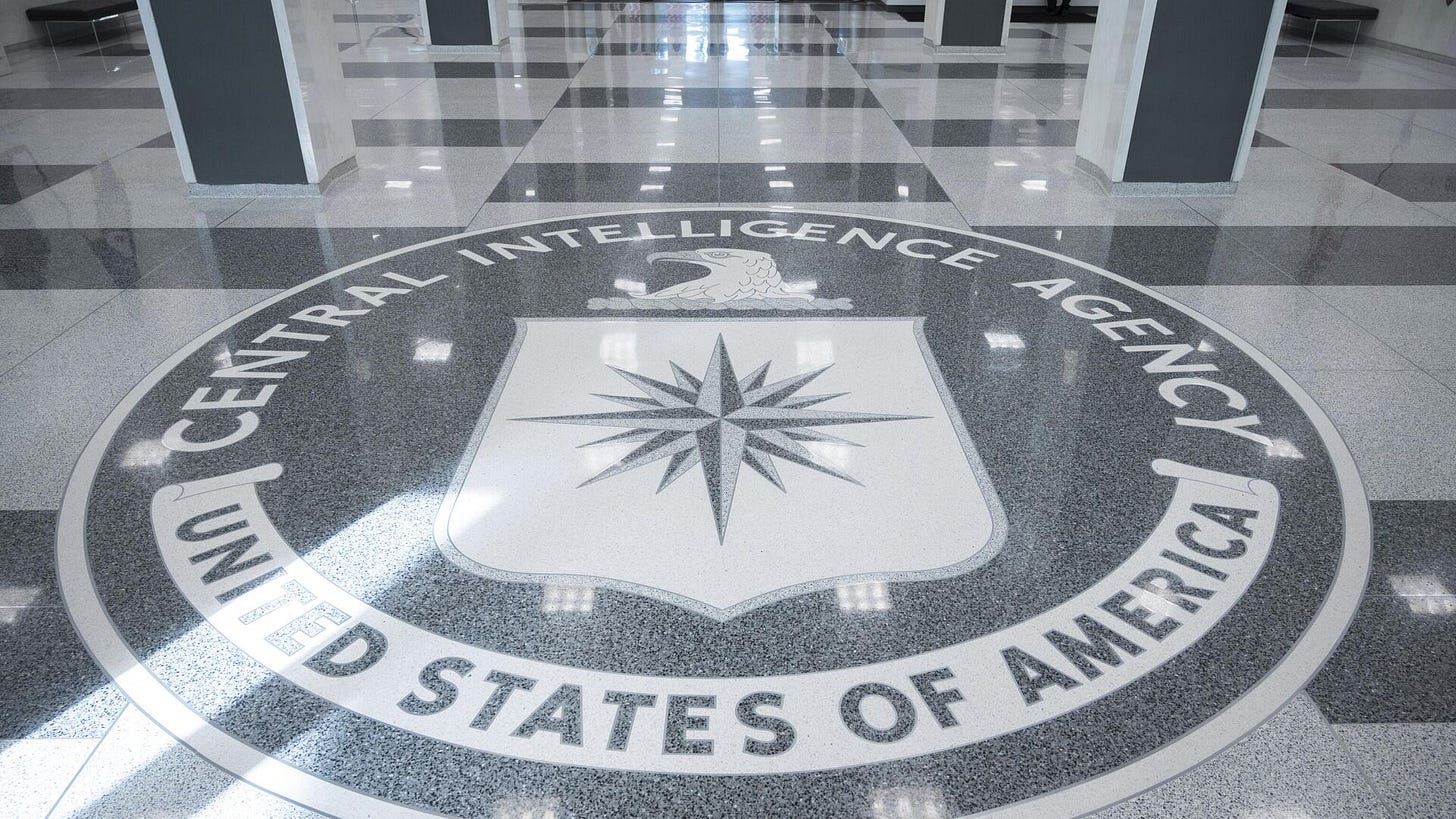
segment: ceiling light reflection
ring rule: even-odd
[[[840,610],[847,612],[885,611],[891,608],[888,584],[882,581],[869,582],[844,585],[836,587],[836,597]]]

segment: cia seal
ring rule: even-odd
[[[1244,735],[1298,691],[1329,653],[1353,614],[1368,566],[1367,505],[1348,453],[1319,409],[1259,352],[1201,316],[1117,275],[1037,248],[969,232],[841,214],[720,209],[609,214],[515,225],[429,241],[322,275],[252,307],[185,347],[138,385],[101,428],[78,463],[60,515],[59,563],[65,600],[89,650],[140,708],[212,762],[282,797],[337,815],[499,815],[526,804],[567,816],[768,815],[946,815],[1074,815],[1140,791],[1191,767]]]

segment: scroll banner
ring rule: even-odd
[[[788,773],[888,761],[969,745],[1065,714],[1114,691],[1180,654],[1223,618],[1259,574],[1278,528],[1279,494],[1271,483],[1159,459],[1149,465],[1157,475],[1177,482],[1168,508],[1147,540],[1096,584],[1058,605],[1014,626],[934,651],[870,665],[804,674],[745,678],[678,678],[607,673],[520,658],[461,643],[382,613],[332,583],[301,558],[278,534],[261,503],[255,486],[283,474],[278,463],[162,488],[153,497],[151,513],[161,553],[178,587],[210,624],[254,659],[306,690],[377,721],[463,747],[542,762],[644,771],[719,774]],[[1090,646],[1089,618],[1119,636],[1098,657],[1059,653],[1052,631]],[[1057,678],[1022,667],[1022,685],[1007,658],[1019,651],[1052,669]],[[636,708],[624,729],[620,706],[623,691],[655,704]],[[846,706],[849,691],[883,692],[888,687],[905,694],[897,712],[893,698],[871,693]],[[530,680],[501,698],[492,674]],[[692,752],[666,751],[664,738],[690,739]],[[668,705],[691,696],[693,722]],[[995,607],[997,600],[958,602]],[[434,668],[430,685],[420,674]]]

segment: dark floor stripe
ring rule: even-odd
[[[855,63],[856,68],[865,79],[1078,79],[1087,77],[1087,66],[1080,64],[1052,63],[1029,63],[1023,64],[986,62],[974,63],[869,63]]]
[[[333,18],[335,23],[402,23],[415,19],[415,14],[374,14],[365,13],[361,14],[335,14]]]
[[[1339,163],[1334,166],[1411,202],[1456,202],[1456,164],[1450,163]]]
[[[794,14],[777,14],[770,12],[744,12],[735,14],[721,13],[702,14],[694,12],[671,14],[658,13],[652,14],[623,14],[617,18],[617,22],[630,23],[662,23],[707,22],[720,23],[724,22],[739,23],[813,23],[820,22],[818,17],[812,15]]]
[[[1336,723],[1456,722],[1456,601],[1456,501],[1377,501],[1370,503],[1375,535],[1371,571],[1360,610],[1344,640],[1307,689],[1327,718]]]
[[[579,26],[561,27],[539,26],[527,26],[522,29],[523,36],[529,37],[572,38],[598,38],[610,30],[610,26],[602,27],[591,27]]]
[[[830,27],[829,32],[836,37],[912,39],[924,39],[923,27],[866,27]],[[1018,29],[1009,29],[1007,35],[1009,39],[1057,39],[1054,35],[1039,29]]]
[[[917,147],[1044,146],[1073,147],[1077,141],[1078,121],[1049,119],[1033,119],[901,120],[896,123],[911,145]]]
[[[388,119],[354,120],[355,141],[361,147],[414,146],[472,147],[520,147],[525,145],[540,126],[540,121],[515,119]]]
[[[1277,45],[1274,56],[1284,58],[1343,58],[1347,55],[1337,53],[1319,48],[1312,48],[1302,45],[1285,44],[1287,45]]]
[[[0,109],[147,109],[164,107],[160,91],[154,88],[0,88]]]
[[[86,57],[133,57],[150,56],[150,51],[145,44],[118,43],[105,45],[98,49],[83,53],[78,56]]]
[[[643,43],[600,43],[593,52],[593,56],[636,56],[643,55],[661,57],[684,55],[709,56],[844,56],[838,44],[772,43],[748,43],[740,45],[725,43],[672,43],[647,42]]]
[[[767,201],[862,202],[949,201],[943,189],[923,165],[890,163],[677,163],[658,165],[631,163],[521,163],[513,166],[488,198],[490,202],[754,202]]]
[[[670,89],[627,87],[575,87],[567,90],[557,104],[558,108],[780,108],[871,108],[880,106],[874,94],[866,88],[831,87],[715,88],[694,88]]]
[[[1262,107],[1275,109],[1456,109],[1456,89],[1267,89]]]
[[[1456,285],[1456,227],[1372,226],[1226,227],[1226,231],[1295,277],[1300,283],[1312,285]]]
[[[1259,131],[1256,131],[1250,147],[1259,147],[1286,148],[1290,146]]]
[[[886,28],[848,27],[840,28],[832,27],[827,29],[831,36],[838,38],[871,39],[907,39],[924,40],[924,34],[921,28]]]
[[[516,78],[571,78],[580,67],[579,63],[551,62],[529,62],[507,63],[483,62],[344,62],[343,75],[348,78],[410,78],[463,79]]]

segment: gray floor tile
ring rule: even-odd
[[[817,58],[784,56],[771,58],[756,57],[743,60],[723,61],[718,64],[718,83],[725,87],[841,87],[858,88],[866,86],[864,80],[852,66],[841,60],[828,60]]]
[[[1312,288],[1320,297],[1423,369],[1439,369],[1451,366],[1456,360],[1456,286],[1422,286],[1400,287],[1353,286]]]
[[[1217,225],[1441,225],[1444,221],[1423,209],[1301,152],[1282,148],[1255,148],[1250,150],[1245,174],[1233,196],[1189,197],[1185,200]]]
[[[817,130],[772,131],[722,126],[719,132],[719,159],[723,162],[815,162],[832,155],[838,162],[861,163],[893,162],[920,164],[920,156],[886,118],[879,128],[864,127],[848,131]]]
[[[1456,202],[1442,202],[1428,203],[1424,202],[1419,205],[1424,209],[1453,224],[1456,224]]]
[[[6,373],[25,357],[36,351],[116,295],[118,290],[89,289],[85,290],[46,290],[24,291],[0,290],[0,375]]]
[[[553,201],[558,202],[602,202],[639,201],[645,203],[668,202],[717,201],[719,197],[719,168],[713,163],[677,163],[667,166],[632,163],[547,163],[514,163],[487,200],[493,202]]]
[[[246,199],[189,199],[176,154],[171,151],[143,149],[128,151],[0,211],[0,229],[40,227],[47,228],[95,228],[204,227],[218,224],[250,201]]]
[[[863,215],[903,220],[964,230],[970,227],[953,204],[946,202],[902,202],[797,202],[790,204],[775,202],[750,202],[733,204],[751,208],[762,208],[789,213],[802,210]]]
[[[321,197],[258,199],[225,220],[226,227],[293,227],[336,228],[380,226],[411,227],[461,226],[468,224],[520,149],[516,148],[417,147],[359,148],[357,156],[360,168],[339,180]]]
[[[214,819],[245,816],[263,819],[301,819],[318,815],[231,778],[165,733],[134,707],[128,707],[54,807],[53,817],[75,817],[144,816],[166,819],[189,817],[208,817]]]
[[[666,109],[712,109],[718,107],[718,93],[715,87],[655,87],[599,86],[572,86],[561,96],[559,108],[632,108],[657,110]]]
[[[84,113],[94,115],[96,109],[118,110],[125,109],[159,109],[163,107],[161,93],[155,88],[120,89],[95,87],[19,87],[15,88],[0,88],[0,109],[83,109]],[[113,77],[102,76],[95,79],[109,85],[115,81]],[[24,72],[11,76],[14,81],[27,81]],[[76,78],[60,76],[61,83],[76,83]]]
[[[1419,127],[1433,130],[1448,136],[1456,136],[1456,109],[1380,109],[1380,113],[1400,120],[1409,126]]]
[[[1449,456],[1456,448],[1456,394],[1423,372],[1325,371],[1292,371],[1293,377],[1331,417],[1354,456],[1371,499],[1405,500],[1456,498],[1456,461]]]
[[[784,165],[730,164],[725,162],[721,166],[719,186],[720,198],[724,203],[775,201],[790,203],[802,201],[887,202],[947,202],[946,194],[933,175],[920,162],[904,163],[877,162],[847,163],[788,163]]]
[[[1456,392],[1456,369],[1433,369],[1427,371],[1436,379],[1449,387]]]
[[[374,227],[329,229],[313,228],[218,228],[195,234],[194,241],[149,272],[139,286],[160,289],[283,289],[360,260],[459,231],[457,227],[419,228]]]
[[[125,291],[59,335],[12,370],[1,382],[0,386],[12,380],[47,379],[63,373],[75,378],[124,379],[136,381],[183,345],[218,322],[271,295],[275,290],[222,290],[145,289]]]
[[[19,377],[14,373],[0,378],[0,424],[7,432],[0,440],[0,458],[18,478],[0,482],[0,509],[28,510],[52,510],[57,508],[73,464],[87,441],[108,414],[140,377],[89,377],[82,380],[58,370],[47,376]]]
[[[1018,79],[1012,80],[1015,87],[1033,99],[1057,117],[1067,119],[1077,119],[1081,116],[1086,84],[1086,80],[1073,78],[1055,79]]]
[[[1456,202],[1456,164],[1444,162],[1379,162],[1375,163],[1339,163],[1336,167],[1409,201],[1418,202]]]
[[[652,203],[639,201],[597,202],[574,202],[528,201],[518,202],[488,202],[482,207],[475,220],[468,227],[473,230],[539,219],[599,213],[612,213],[637,210],[654,210],[659,207]],[[719,204],[715,199],[694,203],[673,203],[673,207],[690,209],[696,207],[715,207]]]
[[[1095,180],[1075,167],[1075,153],[1073,148],[922,148],[916,149],[952,199],[972,224],[1026,225],[1209,225],[1208,220],[1180,200],[1148,197],[1108,197]]]
[[[1449,724],[1337,725],[1335,731],[1356,761],[1390,804],[1395,815],[1417,819],[1447,819],[1456,815],[1456,725]]]
[[[1034,119],[1050,115],[1050,110],[1024,92],[1011,81],[994,79],[936,80],[930,81],[911,79],[869,79],[867,84],[888,114],[895,119],[979,118],[988,119]]]
[[[1320,60],[1305,61],[1301,56],[1275,59],[1272,69],[1274,75],[1287,78],[1297,85],[1288,86],[1323,89],[1403,89],[1408,90],[1449,88],[1450,84],[1391,66],[1362,59],[1328,61]]]
[[[16,819],[33,819],[47,814],[91,754],[99,741],[92,739],[33,739],[27,740],[0,741],[0,769],[6,774],[0,777],[0,812]]]
[[[168,127],[163,111],[152,109],[131,110],[66,110],[44,111],[6,128],[0,135],[0,154],[8,164],[94,164],[117,156],[167,131]]]
[[[1388,817],[1383,803],[1354,763],[1341,752],[1332,730],[1306,696],[1300,695],[1250,736],[1197,769],[1119,805],[1092,815],[1099,819],[1207,819],[1244,816]]]
[[[1450,161],[1456,154],[1456,138],[1397,120],[1378,111],[1364,110],[1290,110],[1262,110],[1257,124],[1261,131],[1322,161],[1331,163],[1432,162]]]
[[[592,108],[557,108],[542,123],[540,132],[574,131],[591,133],[595,135],[624,132],[633,133],[649,132],[662,135],[664,141],[675,140],[679,137],[684,141],[716,132],[718,111],[710,109],[676,109],[672,110]]]
[[[734,87],[727,86],[721,78],[716,105],[723,109],[739,108],[761,110],[767,108],[789,109],[796,108],[818,109],[823,108],[863,108],[878,109],[881,105],[873,92],[867,88],[851,87],[795,87],[776,85],[759,87],[754,85]]]
[[[541,120],[547,115],[570,83],[567,79],[518,79],[506,77],[492,79],[428,79],[409,90],[378,112],[379,116],[389,118],[416,118]]]
[[[0,229],[0,289],[72,289],[132,287],[149,271],[187,245],[195,235],[195,231],[184,229],[89,228],[83,229],[57,228]]]
[[[1282,367],[1301,370],[1413,370],[1415,365],[1302,286],[1212,286],[1208,287],[1161,287],[1161,292],[1203,313],[1254,345]]]
[[[661,60],[645,57],[611,57],[595,58],[584,65],[571,81],[571,85],[576,87],[691,88],[713,88],[717,87],[719,66],[716,61],[693,62],[684,60]]]
[[[562,162],[584,163],[603,162],[696,162],[715,161],[719,156],[718,136],[715,128],[706,133],[686,133],[676,128],[663,131],[618,131],[608,140],[601,139],[599,135],[586,130],[541,130],[536,133],[514,161],[521,163]]]
[[[354,119],[366,119],[375,116],[424,82],[425,78],[413,77],[411,78],[348,78],[344,80],[345,95],[350,105],[351,115]]]

